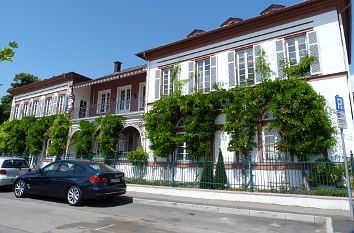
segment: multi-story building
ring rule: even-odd
[[[67,112],[69,99],[72,97],[72,87],[77,83],[89,80],[91,79],[74,72],[71,72],[60,75],[34,83],[23,86],[18,88],[14,88],[11,92],[13,96],[12,108],[11,110],[10,119],[21,119],[26,116],[32,116],[40,117],[54,115],[58,113],[63,113]],[[69,105],[70,108],[74,107]]]
[[[79,120],[85,120],[92,121],[102,116],[109,114],[116,115],[122,115],[125,119],[123,132],[117,132],[120,136],[119,147],[119,155],[125,157],[127,152],[135,149],[142,144],[142,121],[141,117],[145,110],[146,88],[146,66],[142,66],[121,70],[121,62],[115,62],[115,68],[113,73],[100,78],[79,83],[73,85],[73,91],[75,98],[73,111],[71,111],[72,127],[70,134],[70,139],[79,129]],[[75,147],[69,143],[68,154],[75,155]],[[93,152],[97,154],[99,149],[96,143],[93,147]]]
[[[311,70],[307,82],[319,93],[324,96],[331,109],[336,109],[335,96],[338,95],[344,98],[344,106],[347,111],[346,120],[349,128],[344,130],[347,145],[352,145],[353,127],[353,121],[352,100],[350,90],[348,65],[351,61],[351,0],[311,0],[287,7],[280,5],[271,5],[256,17],[244,20],[239,18],[229,18],[218,28],[207,32],[196,29],[184,39],[165,45],[138,53],[137,55],[147,61],[147,101],[148,109],[154,103],[170,93],[171,71],[174,66],[179,65],[180,69],[179,80],[187,80],[183,90],[183,94],[188,94],[198,90],[207,93],[213,91],[213,84],[217,83],[228,89],[244,84],[257,85],[261,80],[254,71],[257,58],[257,51],[263,50],[273,72],[272,79],[285,77],[282,71],[284,60],[291,64],[299,64],[308,53],[317,58],[311,65]],[[264,127],[258,129],[258,134],[255,139],[257,146],[252,152],[252,157],[257,161],[272,161],[280,156],[275,143],[276,141],[277,133]],[[222,150],[224,157],[231,159],[235,158],[235,153],[227,150],[230,135],[218,129],[212,142],[214,158],[217,157],[218,147]],[[339,142],[338,145],[326,152],[330,158],[338,158],[342,155]],[[176,156],[182,160],[188,157],[185,150],[181,150],[177,146]],[[225,121],[225,115],[221,114],[215,119],[215,124],[222,125]],[[331,116],[336,122],[336,114]],[[347,146],[348,153],[353,148]],[[192,78],[196,72],[198,77]]]

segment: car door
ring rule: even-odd
[[[64,161],[60,165],[57,171],[54,173],[50,175],[50,179],[52,195],[56,197],[65,197],[66,193],[66,191],[71,184],[74,183],[75,176],[75,166],[77,166],[73,163]]]
[[[29,178],[28,177],[28,182],[30,185],[30,191],[31,193],[43,195],[48,196],[52,196],[52,184],[50,180],[52,176],[58,169],[61,163],[62,162],[54,162],[50,164],[41,169],[36,173]]]

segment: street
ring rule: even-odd
[[[0,233],[7,233],[32,232],[38,233],[43,232],[99,232],[107,233],[120,232],[177,232],[205,233],[212,232],[326,232],[324,226],[320,224],[314,224],[292,221],[286,221],[262,218],[215,213],[210,212],[186,210],[178,208],[171,208],[133,203],[133,198],[129,196],[129,193],[116,199],[112,202],[104,201],[90,201],[80,207],[72,207],[66,204],[64,200],[39,197],[33,197],[22,199],[16,199],[10,190],[4,190],[0,192],[0,204],[1,208],[0,217]]]

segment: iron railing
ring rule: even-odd
[[[345,184],[344,164],[339,162],[331,162],[327,160],[323,160],[314,162],[270,162],[236,161],[226,158],[221,164],[214,161],[146,161],[142,160],[130,161],[124,156],[117,157],[110,159],[97,156],[93,157],[78,156],[74,157],[73,156],[69,159],[87,159],[104,162],[113,167],[125,173],[126,179],[128,183],[162,186],[180,187],[202,189],[217,189],[235,191],[260,192],[303,194],[334,196],[347,196],[347,192]],[[22,156],[30,161],[31,164],[41,167],[57,159],[65,158],[61,156],[43,158],[40,156]],[[351,175],[353,178],[354,171],[353,160],[348,162]],[[352,178],[351,186],[353,187],[354,183]]]
[[[145,109],[145,99],[143,98],[132,98],[134,99],[130,99],[122,101],[112,102],[105,104],[99,104],[87,106],[83,106],[78,108],[74,108],[71,112],[71,119],[87,118],[92,117],[100,116],[110,114],[123,114],[135,112],[143,112]]]

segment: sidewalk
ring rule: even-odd
[[[160,187],[129,184],[127,195],[132,197],[139,203],[143,204],[162,205],[162,206],[171,205],[181,208],[189,208],[189,206],[197,206],[200,210],[204,207],[203,211],[217,211],[218,208],[211,208],[214,207],[226,208],[229,212],[231,207],[234,212],[247,211],[252,211],[254,210],[259,213],[263,211],[266,212],[272,212],[273,215],[283,216],[285,213],[289,215],[294,214],[296,218],[301,218],[306,222],[310,216],[315,217],[315,216],[330,217],[332,220],[333,232],[342,233],[352,232],[354,229],[354,224],[351,220],[349,211],[328,209],[309,208],[296,206],[284,205],[279,205],[267,203],[262,203],[239,201],[221,200],[217,198],[221,194],[226,192],[207,190],[208,193],[216,198],[198,198],[197,196],[191,197],[190,191],[193,191],[193,194],[204,193],[206,190],[174,189],[167,187]],[[323,198],[324,201],[326,199],[331,200],[334,198]],[[268,214],[267,218],[273,217]],[[185,196],[180,195],[185,192]],[[282,195],[274,195],[278,197]],[[243,212],[242,215],[246,215]]]

